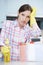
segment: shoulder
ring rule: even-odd
[[[17,25],[17,21],[16,20],[12,21],[11,20],[7,20],[3,22],[3,26],[9,27],[10,25],[12,28],[13,24],[15,27]]]
[[[14,20],[13,23],[14,26],[17,26],[18,25],[18,21],[16,20]]]

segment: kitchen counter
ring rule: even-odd
[[[26,60],[29,61],[43,61],[43,44],[41,43],[33,43],[35,44],[30,44],[26,45]]]
[[[0,65],[43,65],[43,62],[24,62],[14,61],[16,62],[11,62],[7,63],[3,62],[0,62]]]

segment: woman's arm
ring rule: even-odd
[[[0,44],[1,45],[5,45],[5,41],[8,37],[9,40],[10,36],[10,28],[11,24],[10,23],[12,22],[8,21],[5,21],[3,24],[3,26],[1,32]]]

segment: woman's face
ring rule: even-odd
[[[18,15],[18,21],[20,26],[23,27],[27,24],[30,19],[30,16],[31,12],[27,10],[23,12],[20,12]]]

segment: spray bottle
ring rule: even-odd
[[[9,62],[10,60],[10,51],[9,40],[7,38],[5,41],[5,46],[3,46],[1,50],[3,54],[4,58],[4,62]]]

